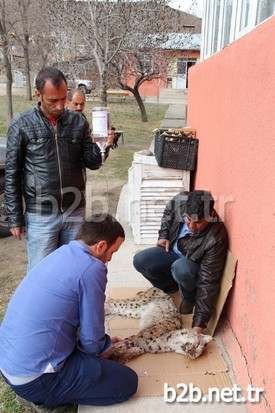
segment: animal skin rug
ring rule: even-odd
[[[125,363],[131,359],[145,353],[155,353],[174,352],[185,355],[193,359],[198,358],[202,353],[206,344],[212,340],[211,336],[196,333],[193,329],[181,328],[181,322],[180,315],[174,303],[172,298],[161,290],[156,288],[151,288],[148,290],[137,293],[132,299],[110,299],[106,301],[105,308],[106,322],[116,315],[133,318],[140,319],[140,324],[141,330],[127,338],[114,344],[102,357],[110,359],[123,363]]]

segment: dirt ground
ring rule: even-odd
[[[0,279],[3,283],[0,280],[0,283],[5,289],[4,297],[6,298],[11,295],[13,290],[16,285],[25,274],[27,266],[27,258],[25,237],[21,242],[11,236],[4,238],[0,238]],[[90,172],[91,176],[88,176],[87,189],[87,216],[93,213],[104,212],[108,212],[115,215],[118,201],[122,187],[125,182],[121,180],[105,178],[101,172]]]

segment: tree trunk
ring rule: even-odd
[[[7,108],[7,123],[9,124],[13,116],[12,93],[12,76],[11,63],[9,51],[9,46],[6,29],[5,24],[5,2],[3,6],[3,3],[0,8],[0,37],[2,49],[4,66],[7,81],[6,82],[6,86]]]
[[[141,114],[141,118],[142,122],[148,122],[148,119],[145,106],[143,101],[139,93],[138,89],[133,89],[132,92],[136,100],[140,110]]]
[[[13,118],[13,114],[12,93],[12,81],[13,83],[11,66],[10,57],[8,54],[8,45],[6,41],[4,39],[2,53],[3,51],[3,58],[6,77],[6,89],[7,109],[7,123],[9,124],[11,120]],[[1,35],[2,39],[3,41],[3,35],[2,37]]]
[[[13,112],[12,93],[12,73],[10,63],[7,55],[5,58],[5,53],[4,56],[4,61],[5,62],[6,58],[8,61],[8,64],[4,63],[4,64],[5,66],[7,80],[6,83],[6,89],[7,107],[7,127],[13,117]]]
[[[30,74],[30,67],[29,54],[28,45],[25,45],[24,48],[24,64],[25,68],[26,86],[26,100],[32,101],[32,88]]]
[[[100,92],[100,96],[101,104],[104,108],[105,107],[108,105],[107,92],[106,74],[106,73],[105,69],[100,75],[100,85],[101,87]]]
[[[140,110],[142,123],[143,122],[148,122],[148,119],[146,109],[143,101],[139,93],[138,87],[140,86],[137,83],[134,88],[133,88],[128,85],[122,83],[119,77],[118,79],[118,83],[122,90],[126,90],[132,93],[135,98]]]

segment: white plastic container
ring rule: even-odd
[[[109,107],[94,107],[92,110],[92,130],[93,142],[97,143],[100,148],[102,156],[102,164],[105,160],[105,150],[107,145],[108,137],[108,131],[111,129],[110,111]]]
[[[102,141],[100,140],[108,139],[108,132],[110,128],[110,112],[109,107],[94,107],[92,110],[92,119],[93,137],[95,141],[100,142]]]

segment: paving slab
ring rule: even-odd
[[[164,121],[167,119],[173,119],[182,120],[186,119],[187,107],[187,105],[185,104],[175,104],[177,105],[172,104],[174,105],[169,105],[164,117]]]
[[[160,128],[165,128],[163,129],[170,128],[182,128],[186,126],[187,126],[186,121],[187,120],[177,119],[166,119],[160,123]]]

